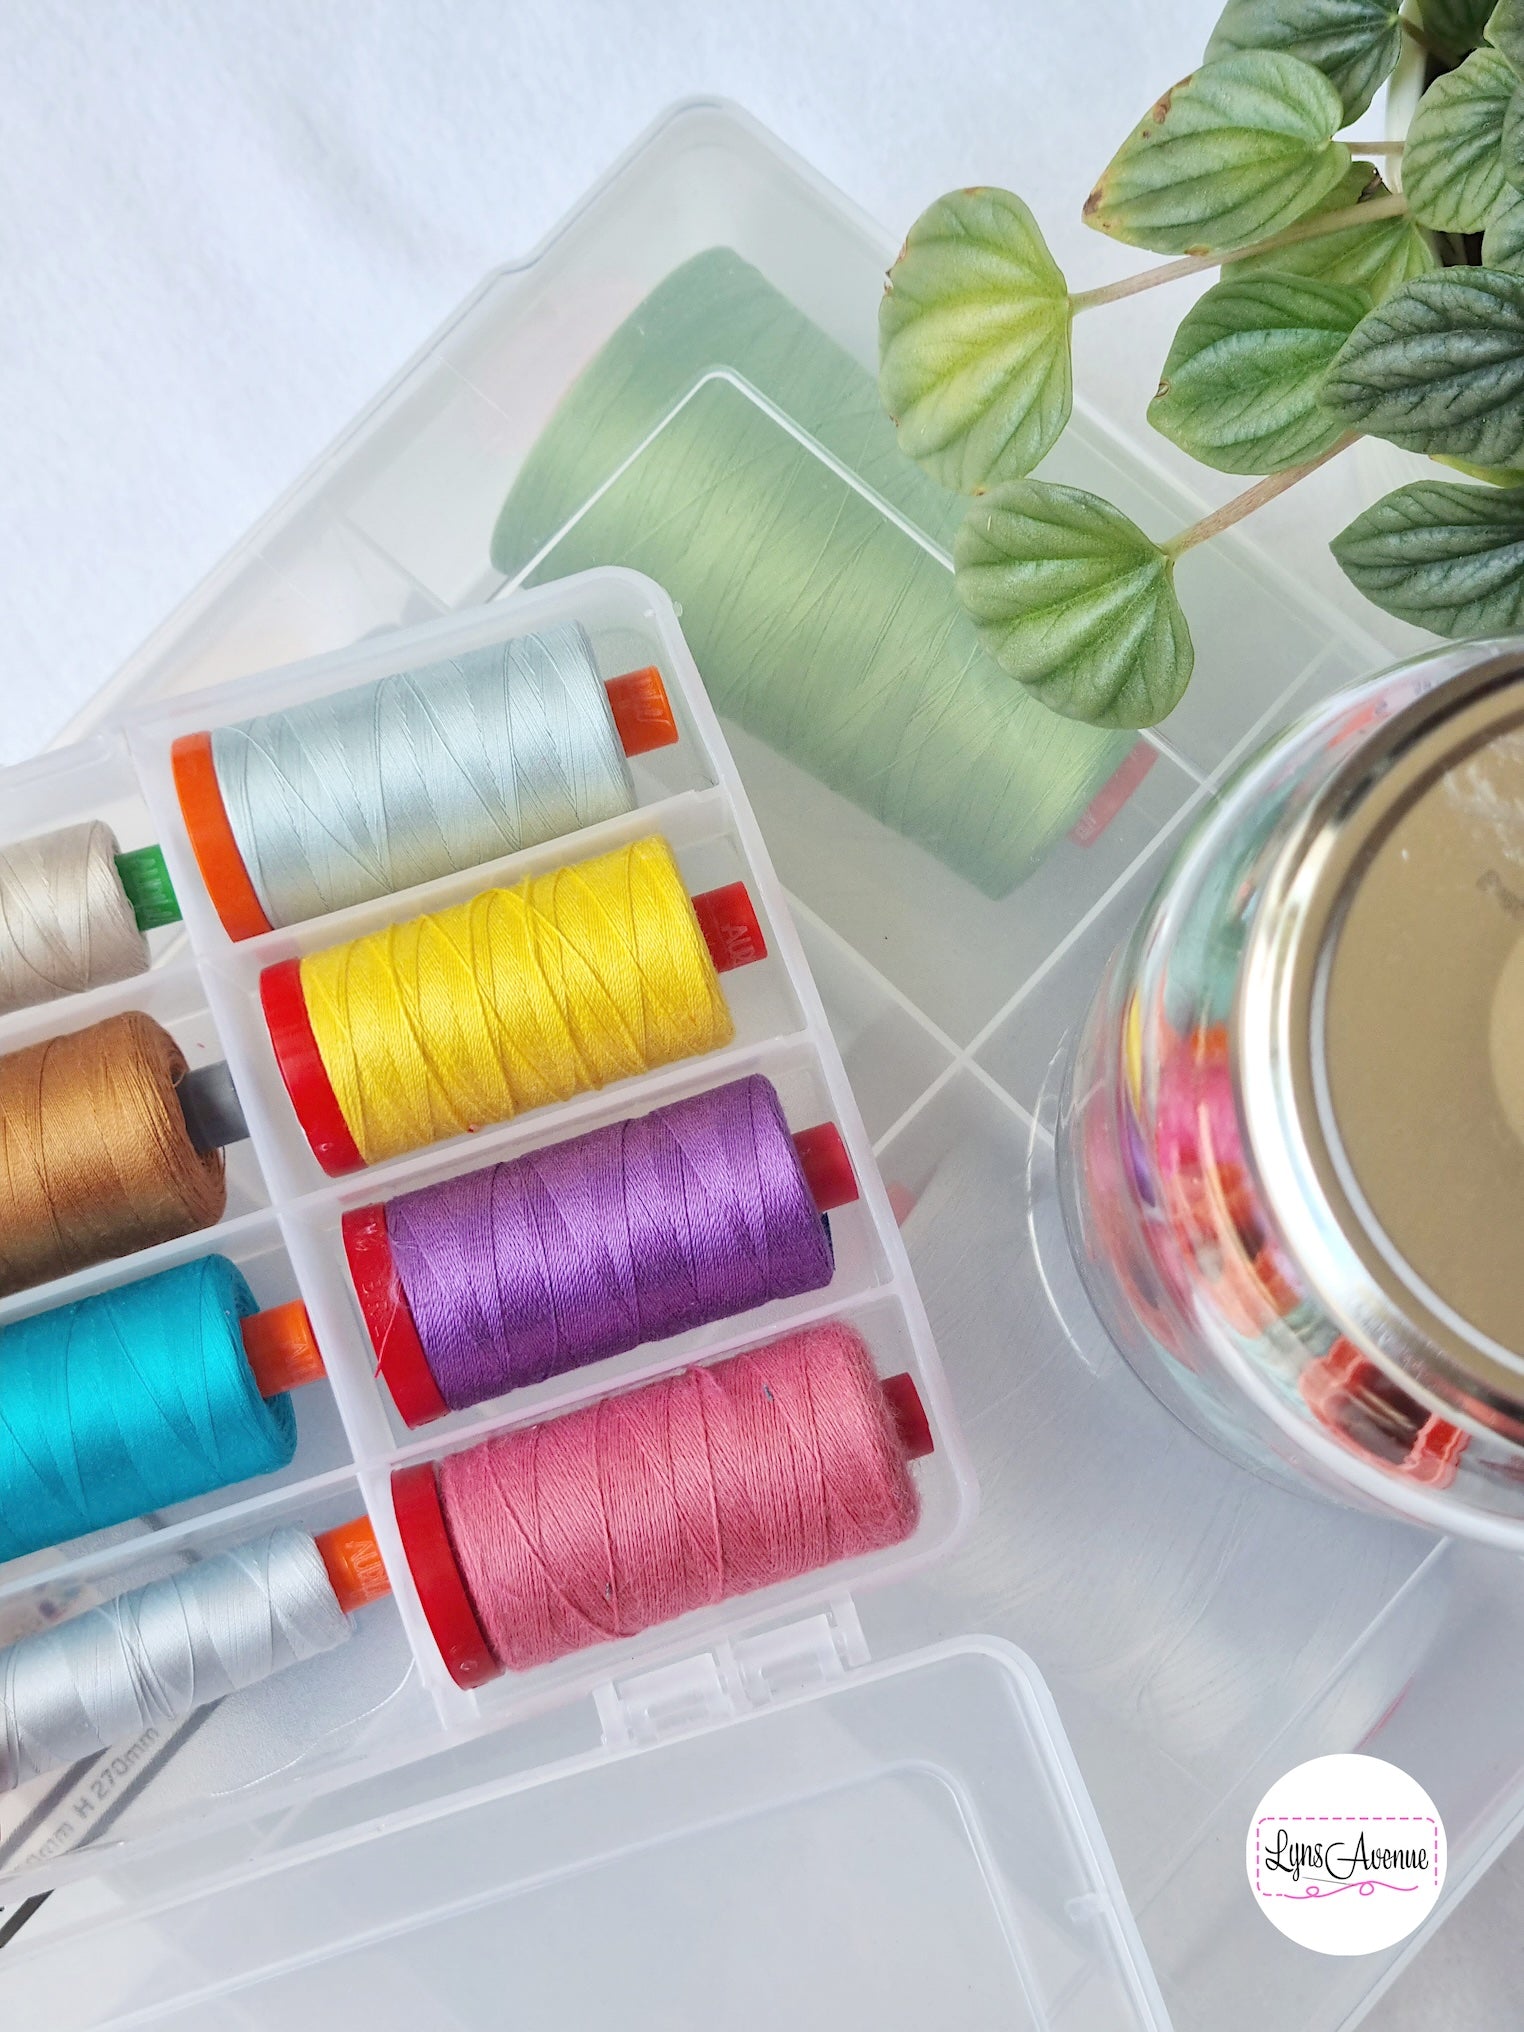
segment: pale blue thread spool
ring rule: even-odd
[[[967,504],[932,484],[900,453],[871,376],[730,249],[714,248],[674,271],[615,333],[571,388],[523,465],[493,532],[492,559],[498,571],[539,581],[604,563],[646,571],[680,603],[684,630],[716,707],[875,817],[926,847],[990,895],[1004,895],[1072,826],[1127,751],[1133,738],[1064,721],[1034,700],[985,654],[955,599],[950,572],[927,549],[746,392],[755,389],[914,528],[945,549]]]
[[[298,1436],[290,1396],[261,1397],[241,1339],[240,1322],[259,1308],[247,1283],[231,1261],[215,1254],[0,1328],[0,1560],[11,1559],[280,1468],[292,1460]]]
[[[568,625],[462,653],[455,658],[212,731],[212,758],[229,825],[258,900],[272,926],[284,926],[413,886],[575,831],[634,808],[635,787],[586,632]]]

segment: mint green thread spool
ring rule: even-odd
[[[654,577],[680,605],[684,630],[716,708],[887,825],[917,841],[987,894],[1001,897],[1036,868],[1116,768],[1134,737],[1066,722],[1033,700],[984,653],[954,596],[950,570],[918,537],[944,552],[967,504],[934,485],[900,453],[871,376],[732,251],[717,247],[678,268],[623,324],[573,385],[528,457],[501,512],[491,544],[495,568],[537,582],[600,564],[626,565]]]

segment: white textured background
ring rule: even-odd
[[[1218,0],[769,0],[611,4],[578,0],[0,0],[0,760],[44,744],[493,264],[528,249],[663,106],[694,92],[732,95],[874,214],[898,227],[947,186],[994,180],[1019,189],[1038,213],[1075,288],[1130,270],[1138,260],[1081,229],[1077,209],[1095,174],[1153,96],[1197,60]],[[1508,2032],[1524,2019],[1524,1863],[1503,1862],[1367,2022],[1382,2032]],[[1136,434],[1183,297],[1162,291],[1079,321],[1076,360],[1086,394]],[[1351,455],[1270,511],[1259,526],[1280,555],[1399,647],[1412,638],[1353,600],[1322,544],[1376,489]],[[1219,500],[1234,484],[1195,474],[1194,485]]]

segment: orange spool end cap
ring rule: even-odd
[[[323,1559],[332,1588],[343,1612],[348,1615],[391,1592],[391,1585],[369,1517],[363,1515],[317,1535],[314,1541]]]
[[[767,946],[745,882],[738,881],[693,897],[692,906],[717,973],[723,973],[767,958]]]
[[[293,958],[263,970],[259,984],[261,1003],[280,1073],[298,1120],[321,1167],[332,1177],[363,1168],[364,1161],[346,1122],[321,1057],[306,1008],[299,961]]]
[[[261,1396],[267,1399],[323,1379],[326,1372],[305,1303],[297,1299],[245,1317],[240,1323],[244,1350]]]
[[[261,935],[273,929],[253,887],[230,824],[215,771],[210,732],[198,732],[176,738],[171,748],[171,767],[184,824],[207,892],[230,939],[242,940]]]
[[[933,1435],[917,1386],[909,1373],[903,1372],[880,1382],[885,1403],[908,1461],[930,1456],[935,1450]]]
[[[653,665],[606,681],[605,687],[619,740],[628,758],[675,744],[679,739],[679,729],[660,670]]]
[[[440,1501],[434,1465],[428,1462],[393,1471],[392,1490],[395,1513],[409,1567],[424,1613],[448,1671],[457,1685],[469,1690],[499,1676],[501,1670],[484,1637],[451,1546]]]
[[[382,1204],[372,1204],[345,1212],[340,1225],[350,1273],[380,1371],[403,1421],[414,1428],[447,1415],[449,1408],[430,1369],[396,1268]]]
[[[824,1214],[859,1199],[859,1188],[849,1153],[837,1125],[829,1122],[795,1133],[792,1139],[807,1186],[818,1210]]]

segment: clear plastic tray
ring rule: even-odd
[[[1086,826],[1010,897],[993,902],[755,741],[729,730],[909,1246],[984,1496],[962,1550],[829,1609],[788,1670],[845,1680],[960,1637],[982,1656],[990,1639],[1022,1645],[1052,1687],[1176,2026],[1194,2029],[1351,2026],[1424,1934],[1386,1955],[1340,1962],[1304,1954],[1254,1914],[1240,1879],[1243,1831],[1268,1782],[1305,1756],[1364,1746],[1412,1770],[1444,1812],[1452,1857],[1442,1914],[1524,1817],[1524,1742],[1513,1719],[1524,1660],[1524,1591],[1515,1562],[1279,1491],[1219,1457],[1169,1419],[1106,1344],[1073,1278],[1053,1190],[1050,1123],[1054,1057],[1211,777],[1302,705],[1386,660],[1381,649],[1231,535],[1181,561],[1199,659],[1188,700],[1149,744],[1154,765],[1104,826]],[[506,590],[486,560],[489,531],[520,460],[572,378],[657,281],[707,246],[730,245],[871,369],[876,301],[893,242],[740,115],[702,103],[669,115],[531,261],[493,277],[319,467],[122,673],[91,720],[484,600]],[[316,1968],[360,1931],[366,1829],[442,1817],[481,1786],[506,1790],[582,1758],[610,1784],[555,1785],[580,1862],[621,1854],[674,1830],[657,1797],[638,1834],[618,1818],[621,1785],[657,1791],[666,1756],[621,1761],[620,1746],[724,1719],[731,1703],[722,1648],[679,1660],[666,1697],[607,1681],[600,1701],[569,1700],[443,1755],[155,1861],[124,1862],[52,1904],[14,1944],[18,2002],[69,1997],[78,1935],[97,1905],[120,1917],[134,1979],[110,2010],[145,2009],[208,1981],[197,1928],[219,1881],[251,1929],[244,1969],[299,1953],[316,1995],[347,1997],[349,1962]],[[1148,528],[1164,532],[1200,510],[1083,414],[1048,463],[1054,476],[1102,491]],[[720,1939],[749,1968],[758,1884],[783,1883],[812,1853],[805,1837],[750,1856]],[[384,2026],[387,1983],[419,2006],[407,1941],[375,1959],[408,1922],[378,1908],[365,1999]],[[869,1841],[854,1862],[890,1923],[903,1850]],[[449,1934],[450,1954],[493,1968],[498,1906],[475,1929]],[[703,1772],[752,1731],[724,1728],[677,1747]],[[905,1982],[876,2015],[883,2025],[924,2023],[925,1999]],[[829,1985],[810,2003],[788,1995],[801,2023],[842,2021]],[[288,1902],[302,1947],[287,1950],[280,1869],[302,1858]],[[546,1837],[545,1883],[576,1865]],[[603,1913],[596,1871],[567,1893]],[[946,1946],[940,1909],[920,1942],[929,1958]],[[809,1711],[837,1739],[835,1693]],[[1051,2015],[1034,2023],[1108,2025],[1111,2017]],[[257,1990],[241,2023],[269,2021]],[[983,1857],[977,1802],[964,1823]]]
[[[191,956],[142,979],[74,997],[61,1012],[68,1023],[93,1021],[102,1001],[204,1004],[233,1073],[250,1136],[235,1152],[270,1181],[271,1209],[30,1291],[1,1312],[38,1310],[218,1246],[240,1263],[263,1304],[302,1296],[323,1354],[327,1380],[297,1394],[297,1455],[284,1472],[0,1569],[0,1614],[15,1625],[44,1620],[59,1590],[135,1587],[174,1560],[199,1557],[286,1520],[313,1530],[364,1509],[372,1517],[395,1587],[356,1619],[358,1641],[293,1676],[223,1702],[197,1731],[197,1751],[127,1798],[110,1834],[121,1849],[166,1842],[213,1821],[271,1810],[603,1684],[610,1675],[650,1668],[937,1556],[967,1528],[976,1493],[907,1260],[840,1060],[763,847],[670,604],[657,587],[627,571],[594,572],[271,674],[131,714],[124,730],[145,804],[181,899]],[[395,1532],[389,1490],[392,1471],[628,1385],[829,1318],[858,1327],[884,1375],[913,1375],[937,1442],[915,1471],[923,1514],[908,1543],[846,1566],[467,1692],[454,1684],[429,1632]],[[853,1157],[861,1198],[832,1213],[835,1273],[829,1286],[514,1392],[411,1432],[383,1386],[343,1254],[343,1213],[755,1072],[772,1079],[794,1128],[835,1121]],[[690,894],[744,879],[766,940],[767,958],[723,977],[736,1035],[727,1047],[333,1181],[320,1170],[288,1098],[260,1006],[259,976],[271,964],[656,832],[669,841]],[[449,659],[487,643],[569,622],[585,628],[601,675],[656,664],[681,724],[679,743],[635,762],[636,808],[578,833],[396,894],[242,942],[230,940],[199,881],[169,767],[177,736]],[[51,1792],[46,1780],[0,1800],[0,1878],[21,1888],[89,1873],[100,1857],[98,1842],[38,1860],[28,1820]],[[392,1685],[378,1702],[372,1674],[346,1668],[353,1649],[393,1659]],[[53,779],[62,804],[77,787],[63,767]],[[301,1719],[271,1727],[264,1710]]]

